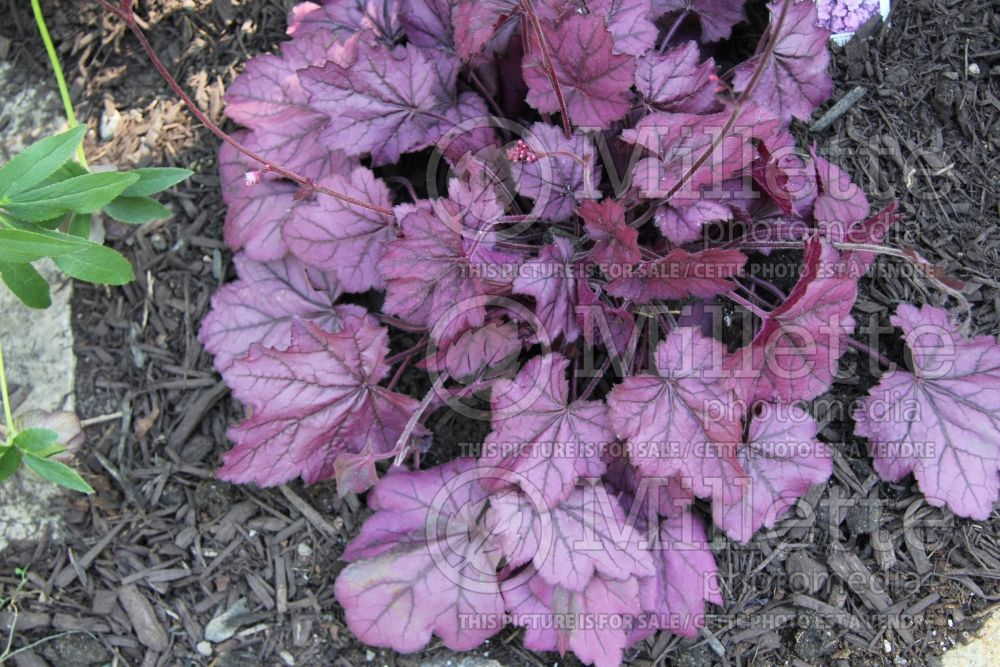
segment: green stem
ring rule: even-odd
[[[8,438],[12,438],[16,434],[11,409],[5,372],[2,345],[0,345],[0,394],[2,397]]]
[[[30,0],[36,22],[55,75],[61,99],[63,103],[69,127],[72,128],[78,125],[68,88],[56,51],[44,19],[39,0]],[[77,158],[83,167],[88,167],[82,144],[77,147]]]

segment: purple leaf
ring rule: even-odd
[[[311,270],[292,256],[268,263],[257,263],[240,252],[233,258],[240,279],[223,286],[212,296],[212,311],[203,319],[198,337],[207,351],[214,355],[215,368],[224,373],[233,360],[246,354],[253,342],[276,349],[285,349],[291,341],[292,322],[297,318],[312,322],[322,329],[330,331],[339,328],[341,321],[334,304],[341,294],[340,286],[330,276]]]
[[[490,226],[503,215],[503,207],[492,190],[466,186],[456,179],[449,184],[449,197],[399,206],[396,210],[401,236],[388,244],[377,267],[386,282],[385,312],[395,315],[416,326],[433,327],[437,343],[443,344],[466,329],[482,326],[485,316],[485,299],[489,287],[481,275],[517,259],[494,251],[495,234],[489,231]]]
[[[691,253],[679,248],[674,248],[663,258],[636,266],[634,276],[629,278],[617,278],[607,285],[607,293],[629,299],[637,303],[648,303],[655,300],[674,300],[692,296],[708,298],[730,290],[735,286],[730,279],[741,272],[747,257],[738,251],[717,248]]]
[[[653,0],[654,15],[674,11],[686,11],[697,14],[702,28],[701,37],[704,42],[713,42],[730,37],[733,26],[746,19],[743,7],[745,0]]]
[[[768,195],[784,215],[802,217],[806,214],[816,198],[816,168],[812,165],[807,165],[797,153],[794,139],[789,132],[782,130],[758,144],[759,157],[752,169],[752,177],[761,190]]]
[[[578,202],[599,196],[596,185],[600,180],[601,172],[591,140],[583,134],[575,134],[568,139],[558,127],[543,123],[534,123],[523,139],[507,154],[512,159],[510,169],[517,190],[521,195],[535,200],[532,215],[548,221],[560,222],[570,218]],[[518,160],[522,154],[527,157]]]
[[[833,241],[842,241],[853,228],[867,217],[869,212],[869,203],[863,191],[851,179],[849,175],[837,166],[818,156],[814,145],[812,151],[817,183],[817,195],[814,205],[813,214],[818,227],[827,238]]]
[[[317,39],[305,38],[284,43],[279,54],[265,54],[257,56],[248,61],[244,71],[229,86],[225,95],[225,115],[237,122],[252,128],[259,128],[287,133],[289,127],[297,127],[301,135],[319,128],[327,121],[324,115],[309,105],[309,95],[300,83],[298,71],[312,65],[320,65],[326,61],[325,50]]]
[[[357,35],[367,34],[372,40],[393,43],[401,31],[398,18],[398,4],[396,0],[324,0],[318,4],[313,2],[303,2],[295,6],[291,13],[287,33],[295,38],[296,42],[312,36],[320,36],[332,42],[344,42]]]
[[[653,51],[638,59],[635,77],[635,85],[647,105],[658,110],[685,113],[705,113],[717,107],[716,92],[717,83],[711,79],[716,69],[712,58],[701,64],[699,48],[695,42],[690,41],[663,54]]]
[[[525,261],[521,266],[513,283],[513,293],[535,297],[535,312],[548,340],[563,336],[567,344],[575,341],[580,334],[576,310],[578,265],[573,261],[573,242],[567,238],[557,237],[553,243],[541,247],[537,258]]]
[[[639,56],[654,47],[659,32],[651,18],[651,0],[589,0],[587,3],[592,13],[606,18],[607,25],[614,39],[614,52]]]
[[[508,322],[503,324],[489,323],[481,327],[466,331],[447,347],[435,349],[420,366],[434,373],[447,373],[450,378],[465,382],[470,381],[488,370],[492,372],[504,368],[507,364],[523,347],[515,323]]]
[[[341,451],[359,453],[366,444],[380,454],[392,450],[419,401],[385,389],[377,385],[387,374],[388,332],[357,306],[343,306],[340,310],[342,325],[338,332],[326,332],[310,322],[293,324],[291,343],[285,351],[253,344],[248,355],[231,363],[226,379],[236,398],[252,407],[252,416],[229,430],[229,437],[237,444],[224,455],[219,477],[229,481],[271,486],[282,484],[300,475],[308,484],[334,476],[334,461]]]
[[[505,50],[507,42],[519,24],[519,0],[456,0],[453,23],[455,31],[455,40],[458,53],[464,60],[471,60],[482,52],[492,40],[493,48],[489,50],[499,52]]]
[[[772,16],[772,30],[782,10],[780,2],[789,3],[786,17],[778,36],[773,52],[763,64],[764,70],[751,93],[751,98],[763,106],[769,107],[786,122],[793,117],[807,121],[814,109],[833,94],[833,83],[827,71],[830,59],[828,47],[830,32],[817,26],[816,5],[810,0],[779,0],[769,6]],[[734,90],[741,93],[746,89],[760,60],[759,55],[736,68],[734,78]]]
[[[322,194],[296,206],[295,213],[282,229],[282,236],[290,251],[312,266],[333,274],[347,292],[360,292],[382,286],[382,280],[375,267],[387,242],[393,238],[392,218]],[[391,207],[389,191],[385,184],[366,168],[359,166],[343,176],[333,175],[319,180],[319,184],[360,200],[387,208]]]
[[[677,328],[657,346],[653,373],[627,377],[611,391],[608,400],[612,425],[617,435],[626,441],[630,457],[642,475],[664,480],[679,474],[683,483],[699,497],[731,503],[743,495],[737,479],[744,476],[734,446],[742,440],[742,424],[723,364],[724,349],[721,343],[703,336],[693,328]]]
[[[524,574],[504,583],[503,593],[507,608],[517,624],[525,626],[524,646],[535,651],[571,651],[585,664],[600,667],[617,667],[623,663],[625,649],[628,645],[629,620],[640,614],[639,585],[634,577],[621,581],[597,574],[581,593],[546,584],[529,569]]]
[[[717,221],[730,221],[733,216],[731,209],[723,204],[709,199],[700,199],[674,206],[664,205],[658,209],[655,219],[658,227],[665,237],[675,244],[691,243],[702,236],[702,227],[706,224]]]
[[[657,540],[651,552],[655,562],[655,576],[639,580],[644,622],[632,637],[633,641],[652,634],[657,629],[667,630],[691,638],[697,635],[697,629],[705,625],[707,601],[719,606],[723,604],[717,577],[717,567],[701,519],[686,510],[671,518],[666,519],[659,523]]]
[[[600,16],[572,14],[556,26],[543,20],[544,38],[573,124],[580,127],[609,127],[612,122],[621,118],[629,109],[635,66],[634,57],[613,54],[614,41],[604,20]],[[560,111],[557,97],[547,73],[538,36],[532,32],[529,39],[530,47],[523,63],[523,74],[528,87],[527,102],[540,112],[551,113]]]
[[[740,500],[731,504],[713,504],[713,520],[729,537],[742,543],[748,542],[754,533],[763,526],[769,528],[812,486],[826,482],[833,470],[832,454],[826,446],[815,439],[818,427],[814,419],[804,410],[796,405],[763,404],[755,409],[762,414],[752,416],[745,445],[740,447],[738,458],[748,480],[746,491]]]
[[[741,107],[735,120],[731,109],[704,115],[697,114],[658,112],[647,115],[633,128],[624,130],[621,135],[622,141],[640,145],[653,153],[654,157],[641,160],[635,167],[635,182],[643,196],[657,199],[669,197],[672,204],[687,203],[702,198],[701,190],[709,187],[718,188],[750,166],[757,155],[753,143],[771,135],[780,123],[768,110],[749,102]]]
[[[947,505],[955,514],[979,520],[988,520],[1000,493],[1000,447],[1000,347],[993,336],[963,337],[946,310],[926,305],[919,309],[911,304],[900,304],[890,322],[902,330],[913,360],[913,373],[897,370],[885,374],[881,380],[857,406],[855,434],[868,438],[875,468],[883,479],[896,482],[912,472],[929,504],[939,507]]]
[[[419,47],[428,48],[439,48],[451,51],[455,51],[455,41],[453,27],[453,14],[458,3],[456,0],[408,0],[401,5],[400,18],[409,42]]]
[[[296,196],[299,186],[270,172],[260,173],[261,165],[239,153],[228,144],[220,146],[219,165],[223,199],[228,206],[224,228],[224,237],[227,245],[236,250],[244,250],[251,259],[264,262],[278,260],[289,252],[282,236],[282,229],[288,221],[294,219],[296,210],[302,203]],[[325,149],[316,139],[316,132],[302,137],[301,145],[295,140],[291,145],[299,145],[301,150],[297,158],[304,176],[317,179],[351,168],[352,164],[342,153]],[[262,153],[270,159],[281,160],[284,148],[272,149],[269,144],[280,136],[270,131],[256,132],[248,134],[236,133],[235,137],[252,150]],[[249,185],[246,177],[248,173],[259,173],[259,183]]]
[[[592,259],[599,263],[632,265],[640,260],[640,251],[638,243],[638,231],[626,225],[624,204],[612,199],[607,199],[599,203],[589,199],[580,206],[578,214],[584,222],[587,233],[596,242],[591,252]]]
[[[614,359],[623,359],[631,339],[636,333],[635,318],[628,309],[611,305],[601,300],[586,280],[577,280],[577,318],[585,341],[590,345],[603,346]]]
[[[847,345],[846,339],[854,330],[855,322],[850,313],[857,296],[857,280],[842,275],[838,268],[838,253],[833,247],[817,238],[807,241],[801,276],[785,302],[770,312],[751,344],[736,351],[728,364],[734,370],[737,393],[750,404],[758,400],[778,400],[788,402],[815,398],[831,388],[839,359]]]
[[[604,403],[595,401],[570,401],[566,373],[570,361],[558,354],[533,357],[512,380],[499,380],[492,388],[493,429],[484,442],[481,463],[492,467],[493,476],[486,486],[489,490],[495,491],[511,485],[538,492],[550,508],[568,498],[580,478],[598,479],[606,469],[600,457],[606,445],[614,440]]]
[[[897,212],[898,203],[895,199],[883,209],[865,221],[848,231],[845,241],[852,243],[871,244],[878,244],[882,243],[891,227],[903,217]],[[849,251],[842,254],[841,261],[845,264],[844,275],[859,278],[865,274],[874,262],[876,257],[875,253],[862,251]]]
[[[445,115],[455,103],[455,86],[460,63],[454,56],[442,51],[409,45],[392,48],[362,43],[357,45],[352,63],[342,65],[332,61],[321,67],[310,67],[300,72],[301,84],[310,94],[311,107],[328,115],[328,123],[321,136],[326,144],[354,156],[370,153],[374,167],[399,161],[400,154],[431,146],[444,132]]]
[[[651,576],[655,571],[650,553],[639,547],[643,536],[628,522],[619,503],[601,483],[575,487],[566,500],[554,507],[547,509],[537,491],[526,494],[505,494],[493,497],[491,511],[505,517],[529,515],[533,518],[526,523],[526,535],[508,534],[501,548],[505,554],[533,554],[531,560],[538,574],[547,584],[581,592],[597,574],[620,581],[628,580],[632,575]],[[518,539],[532,544],[532,551],[526,551]]]
[[[426,646],[434,633],[450,649],[460,651],[474,648],[503,628],[504,604],[496,574],[498,551],[490,548],[491,537],[476,520],[486,501],[486,493],[476,481],[472,459],[459,459],[429,470],[416,472],[395,472],[386,476],[373,491],[370,502],[376,511],[366,522],[360,535],[347,547],[342,558],[352,563],[339,574],[334,589],[352,632],[365,643],[411,654]]]

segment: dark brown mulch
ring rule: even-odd
[[[331,592],[341,550],[365,516],[357,498],[339,499],[331,484],[261,491],[217,482],[212,473],[226,447],[225,427],[241,414],[224,390],[194,336],[213,289],[230,274],[228,254],[220,241],[223,213],[214,170],[217,141],[186,115],[120,27],[84,3],[47,3],[81,117],[96,128],[102,113],[123,115],[113,140],[87,144],[92,162],[189,166],[200,172],[170,198],[174,219],[137,230],[108,225],[108,236],[137,266],[137,282],[114,291],[78,284],[74,303],[79,412],[85,419],[122,412],[121,416],[89,429],[89,453],[80,461],[98,495],[73,499],[65,509],[70,535],[65,544],[48,541],[4,554],[0,574],[4,595],[18,583],[12,569],[30,563],[29,582],[17,597],[20,613],[14,647],[52,637],[16,661],[18,665],[161,665],[280,665],[285,651],[300,665],[416,664],[414,658],[367,650],[351,639]],[[696,642],[665,635],[633,652],[632,665],[927,664],[943,649],[966,637],[1000,596],[999,519],[980,523],[958,520],[925,504],[910,483],[882,484],[853,436],[845,405],[874,380],[863,372],[843,375],[820,416],[838,453],[833,481],[808,495],[794,516],[743,547],[715,539],[726,609],[709,619],[708,631]],[[914,247],[972,285],[977,332],[1000,332],[998,168],[1000,141],[1000,14],[992,0],[922,0],[899,3],[892,27],[837,55],[837,98],[859,85],[869,89],[864,99],[816,139],[827,152],[841,148],[841,161],[877,201],[899,196],[906,216],[893,241]],[[143,4],[153,40],[169,66],[215,119],[219,117],[223,89],[249,56],[274,47],[283,33],[288,1],[156,0]],[[881,279],[868,285],[855,315],[861,323],[886,320],[887,310],[899,299],[937,300],[934,291],[880,259]],[[28,12],[11,4],[13,19],[0,28],[26,77],[49,78]],[[247,610],[237,635],[215,647],[212,658],[197,653],[209,620],[244,599]],[[510,665],[576,664],[522,651],[518,632],[507,630],[478,652]]]

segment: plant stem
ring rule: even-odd
[[[892,368],[894,365],[889,359],[876,350],[865,344],[852,338],[848,337],[847,342],[848,346],[858,351],[866,354],[878,361],[887,368]]]
[[[104,9],[124,21],[140,43],[153,65],[176,95],[181,99],[195,117],[215,135],[241,153],[265,166],[267,170],[300,184],[310,191],[321,193],[351,205],[366,209],[394,219],[395,215],[391,209],[367,202],[323,186],[308,178],[270,161],[265,157],[251,150],[225,132],[198,107],[170,73],[158,56],[135,19],[130,7],[119,9],[105,0],[96,0]]]
[[[16,434],[11,408],[6,378],[2,345],[0,345],[0,394],[2,396],[5,420],[8,434],[8,438],[13,438]]]
[[[41,9],[39,0],[31,0],[32,9],[37,26],[48,55],[55,77],[69,127],[74,129],[78,124],[70,95],[59,60]],[[88,165],[81,142],[76,151],[78,160],[82,166],[87,167]]]
[[[738,294],[733,290],[725,294],[725,296],[758,317],[762,321],[766,321],[768,317],[768,313],[758,306],[747,299]]]
[[[547,41],[540,20],[535,12],[532,0],[521,0],[521,6],[537,39],[544,70],[552,85],[560,111],[564,132],[567,138],[572,136],[571,122],[568,110],[551,57]]]

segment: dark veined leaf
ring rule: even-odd
[[[122,197],[144,197],[163,191],[176,184],[190,177],[194,172],[190,170],[181,168],[140,168],[128,172],[139,177],[137,181],[125,189],[122,193]]]
[[[137,196],[133,197],[124,195],[118,197],[102,208],[105,214],[118,221],[129,224],[141,225],[152,221],[166,219],[173,215],[169,209],[148,196]]]
[[[82,175],[60,182],[19,193],[5,202],[0,198],[0,205],[14,216],[26,221],[40,221],[47,220],[70,211],[78,213],[91,213],[101,208],[120,195],[128,186],[138,182],[139,176],[129,173],[103,172]]]
[[[45,280],[31,264],[25,263],[18,263],[0,262],[0,277],[13,294],[26,305],[32,308],[43,309],[52,304],[48,284]]]
[[[93,494],[94,490],[75,470],[60,462],[27,454],[23,459],[27,467],[48,481],[72,490],[88,494]]]
[[[40,140],[17,155],[0,168],[0,198],[13,196],[35,186],[48,177],[71,158],[76,148],[82,141],[87,129],[85,126],[79,126],[60,134]]]

